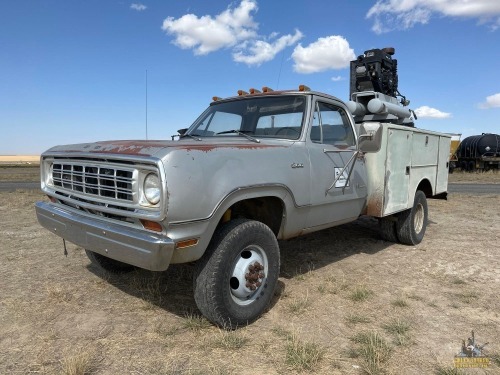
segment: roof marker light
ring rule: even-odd
[[[301,84],[303,85],[299,85],[299,91],[310,91],[310,88],[308,86]]]
[[[238,96],[241,96],[248,95],[248,92],[247,92],[243,90],[238,90]]]
[[[275,91],[269,87],[265,86],[262,88],[262,92],[265,93]]]
[[[212,97],[213,101],[218,101],[223,99],[223,98],[216,96],[214,96]]]
[[[257,94],[261,93],[261,91],[257,89],[253,88],[250,88],[249,92],[251,93],[249,94]]]

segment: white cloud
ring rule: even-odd
[[[271,60],[286,47],[296,44],[304,35],[299,30],[295,30],[295,35],[285,35],[272,42],[268,42],[264,40],[253,40],[243,44],[240,48],[242,50],[238,50],[233,53],[233,59],[237,62],[242,62],[248,65],[258,65]],[[270,39],[275,38],[278,34],[274,33],[270,35]]]
[[[147,6],[143,4],[139,3],[132,3],[129,8],[138,11],[143,11],[147,9]]]
[[[415,108],[415,112],[418,118],[430,118],[443,119],[452,117],[451,113],[449,113],[443,112],[437,109],[426,106],[423,106],[416,109]]]
[[[331,80],[335,82],[337,82],[343,80],[344,78],[340,76],[334,76],[336,77],[332,77]]]
[[[258,26],[254,21],[251,13],[257,11],[257,4],[255,0],[242,0],[238,7],[234,8],[230,7],[221,13],[213,17],[208,15],[198,17],[193,14],[187,14],[177,19],[170,17],[166,18],[163,22],[162,29],[168,34],[175,35],[174,44],[183,49],[193,49],[196,55],[204,55],[222,48],[232,47],[238,43],[256,37],[256,30]]]
[[[425,24],[429,22],[433,14],[452,17],[473,18],[477,18],[479,23],[484,24],[486,23],[491,24],[491,29],[494,30],[498,28],[500,24],[500,1],[496,0],[378,0],[375,5],[371,7],[365,18],[374,18],[374,23],[371,30],[378,34],[393,30],[400,29],[408,29],[417,24]]]
[[[292,57],[295,63],[294,70],[299,73],[312,73],[324,71],[331,69],[340,69],[348,67],[351,60],[355,59],[354,50],[350,48],[349,44],[346,39],[341,36],[327,36],[329,37],[320,38],[315,42],[306,47],[299,44],[294,50]]]
[[[487,97],[485,102],[480,104],[479,107],[479,108],[483,109],[496,108],[500,108],[500,93],[498,93]]]

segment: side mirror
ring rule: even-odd
[[[177,131],[180,136],[181,136],[185,134],[187,132],[188,128],[183,128],[178,130]]]
[[[360,134],[358,138],[359,150],[366,153],[373,152],[377,152],[381,149],[382,133],[382,126],[380,123],[372,122],[367,122],[360,125]]]

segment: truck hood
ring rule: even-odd
[[[126,140],[108,141],[56,146],[46,151],[47,154],[56,152],[71,153],[112,154],[121,155],[151,157],[162,157],[173,150],[194,150],[206,152],[221,148],[250,149],[256,149],[278,147],[287,147],[293,143],[289,142],[281,142],[274,140],[266,140],[260,143],[256,143],[245,139],[231,137],[231,139],[209,139],[205,138],[201,141],[187,140],[176,141],[150,140]]]

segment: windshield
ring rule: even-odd
[[[287,96],[275,96],[239,99],[228,102],[215,103],[208,108],[188,130],[188,135],[202,137],[225,136],[240,136],[241,133],[260,138],[281,138],[294,140],[299,138],[301,134],[306,100],[304,96],[291,95]]]

